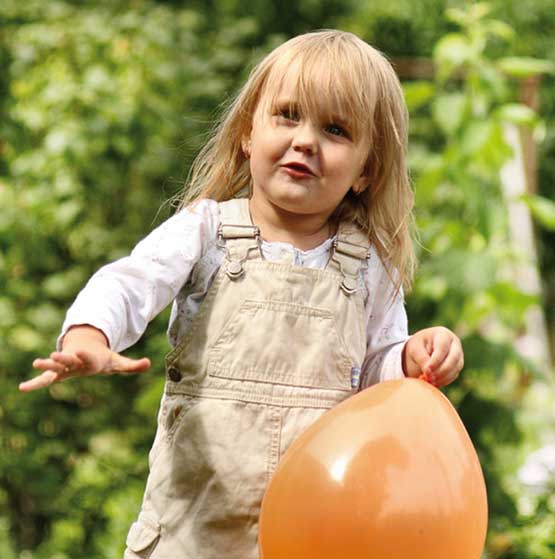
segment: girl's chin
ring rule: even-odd
[[[261,199],[266,199],[270,201],[280,201],[294,203],[302,203],[307,201],[314,193],[313,189],[309,185],[292,181],[281,181],[277,184],[259,187],[254,186],[254,194]]]
[[[276,195],[269,197],[269,202],[285,211],[293,213],[310,213],[314,211],[315,207],[315,202],[310,193],[305,190],[295,189],[288,189],[287,191],[278,193]]]
[[[277,181],[261,186],[255,183],[253,187],[253,199],[251,203],[262,206],[266,205],[270,205],[282,211],[293,214],[301,214],[305,215],[318,213],[325,210],[323,195],[316,185],[303,181],[294,181],[286,179]]]

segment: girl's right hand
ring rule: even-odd
[[[27,392],[46,387],[55,382],[59,382],[74,377],[89,376],[99,374],[128,373],[137,373],[145,371],[151,366],[149,358],[135,359],[125,357],[109,349],[106,338],[102,332],[91,326],[79,326],[70,329],[64,338],[62,351],[53,353],[47,358],[37,358],[33,363],[33,367],[42,371],[40,375],[19,385],[20,391]]]

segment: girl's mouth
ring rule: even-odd
[[[288,174],[294,178],[300,178],[313,177],[317,175],[311,170],[311,168],[304,164],[299,162],[290,162],[281,166]]]

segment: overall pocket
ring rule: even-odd
[[[351,391],[350,375],[351,365],[345,345],[337,329],[333,313],[329,310],[274,300],[259,301],[246,299],[232,316],[209,350],[208,375],[230,379],[262,382],[323,389]]]
[[[160,538],[160,527],[158,523],[142,515],[140,515],[138,520],[132,524],[126,539],[126,549],[124,553],[124,559],[148,559],[152,554]]]

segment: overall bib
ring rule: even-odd
[[[219,241],[225,246],[226,257],[184,339],[166,356],[166,385],[159,414],[157,432],[149,457],[150,472],[139,518],[129,531],[124,559],[258,559],[257,527],[263,493],[280,458],[291,442],[328,410],[357,390],[357,376],[366,352],[363,288],[359,273],[368,256],[369,242],[360,230],[342,222],[326,269],[304,268],[285,261],[269,262],[262,257],[258,228],[252,225],[246,198],[220,203]]]

